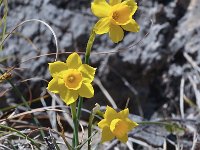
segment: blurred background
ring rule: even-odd
[[[146,119],[167,118],[175,116],[183,116],[196,120],[199,124],[200,92],[200,53],[200,0],[142,0],[137,1],[139,8],[133,18],[140,24],[140,32],[136,33],[127,33],[123,41],[115,45],[106,35],[96,37],[92,51],[90,62],[92,66],[97,67],[96,78],[94,82],[95,90],[95,94],[94,98],[88,100],[84,99],[84,108],[91,110],[96,102],[103,106],[116,104],[119,109],[123,109],[129,99],[128,107],[132,113]],[[16,25],[25,20],[30,19],[41,19],[50,25],[58,36],[59,52],[84,52],[90,32],[97,19],[91,12],[90,7],[91,1],[85,0],[18,0],[8,0],[7,32],[11,31]],[[34,99],[48,94],[46,88],[48,83],[44,80],[50,81],[51,77],[48,71],[48,63],[54,61],[55,55],[37,57],[37,59],[29,59],[37,56],[56,52],[55,42],[52,34],[48,28],[41,23],[31,22],[19,27],[11,37],[6,40],[2,51],[0,52],[1,68],[16,66],[18,68],[13,71],[13,79],[27,99]],[[16,105],[19,101],[11,90],[6,91],[10,85],[6,83],[0,85],[1,108]],[[184,114],[180,112],[180,99],[184,100]],[[62,54],[57,57],[64,62],[69,54]],[[30,107],[34,108],[42,106],[41,102],[36,102]],[[50,105],[51,103],[51,97],[46,97],[45,102]],[[3,6],[0,10],[1,18],[3,14]]]

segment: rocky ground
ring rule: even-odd
[[[109,97],[103,93],[108,92],[119,108],[124,108],[126,104],[127,99],[130,99],[129,106],[131,113],[141,116],[146,119],[153,119],[180,116],[180,110],[179,103],[181,94],[180,90],[182,87],[183,94],[183,98],[193,103],[200,109],[200,69],[198,66],[200,63],[200,0],[144,0],[138,1],[139,9],[134,17],[140,25],[141,29],[139,33],[127,33],[123,41],[117,45],[113,44],[107,35],[97,36],[92,52],[94,52],[91,57],[91,64],[98,68],[97,79],[95,82],[95,97],[91,100],[84,101],[84,108],[91,109],[97,102],[102,105],[107,105]],[[19,23],[28,19],[41,19],[50,25],[55,32],[58,38],[60,52],[68,52],[74,51],[84,52],[87,40],[92,26],[97,20],[92,14],[90,10],[90,2],[83,0],[72,1],[68,0],[35,0],[31,1],[27,0],[8,0],[9,10],[7,21],[7,25],[8,31],[12,29]],[[27,82],[31,89],[32,97],[36,98],[44,94],[47,83],[41,79],[51,80],[47,69],[48,63],[55,59],[55,55],[42,57],[28,61],[23,64],[23,61],[36,56],[56,52],[54,40],[51,32],[42,24],[36,22],[28,23],[17,29],[15,34],[5,41],[4,51],[0,52],[0,59],[7,58],[3,65],[7,67],[15,65],[20,69],[15,71],[15,75],[16,81],[34,78]],[[199,114],[187,103],[185,103],[184,115],[185,119],[191,118],[195,120],[199,120]],[[16,99],[7,93],[7,104],[2,104],[2,106],[12,103],[16,103]],[[23,83],[18,83],[26,96],[30,97],[29,92],[23,89],[27,86]],[[98,54],[95,52],[109,52],[114,50],[118,51],[116,53]],[[59,55],[59,60],[66,60],[67,54]],[[153,144],[159,147],[164,144],[159,142]],[[1,89],[2,91],[9,86],[5,84]],[[188,145],[192,146],[192,140]],[[181,81],[183,86],[181,87]]]

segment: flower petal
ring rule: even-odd
[[[106,107],[106,111],[104,115],[104,117],[107,121],[109,125],[110,124],[112,120],[118,117],[118,113],[112,108],[108,106]]]
[[[70,54],[67,59],[66,62],[69,69],[78,69],[82,64],[82,62],[80,57],[77,53],[73,52],[75,53]]]
[[[102,119],[98,124],[99,128],[103,129],[105,126],[109,126],[109,125],[106,120],[107,119]]]
[[[59,91],[61,99],[68,105],[69,105],[75,102],[78,98],[78,92],[73,90],[69,90],[64,86],[63,85],[63,90],[61,91]]]
[[[110,22],[110,18],[108,17],[106,17],[101,19],[95,24],[94,29],[95,33],[98,34],[103,34],[108,32],[109,30]]]
[[[138,126],[139,125],[135,122],[127,118],[124,120],[127,122],[128,126],[128,131],[130,131],[134,128]]]
[[[49,63],[49,68],[50,74],[53,76],[51,77],[55,77],[61,72],[68,69],[67,64],[63,62],[59,61],[55,61],[57,62]]]
[[[122,0],[110,0],[110,4],[111,6],[121,3]]]
[[[59,93],[59,89],[58,78],[53,78],[49,83],[47,89],[53,93]]]
[[[120,119],[123,119],[128,117],[129,113],[129,109],[127,108],[123,110],[122,110],[118,113],[120,117]]]
[[[114,136],[110,130],[108,126],[104,127],[102,131],[102,136],[101,141],[103,144],[103,142],[112,140],[114,137]]]
[[[83,79],[84,80],[89,83],[91,83],[93,81],[96,69],[97,68],[94,68],[86,64],[83,64],[77,69],[82,73]]]
[[[117,139],[123,143],[126,143],[128,140],[128,135],[126,134],[122,137],[117,137]]]
[[[131,10],[131,14],[133,15],[136,11],[138,7],[136,2],[133,0],[126,0],[121,3],[124,4],[128,5]]]
[[[93,86],[89,83],[82,83],[82,85],[80,89],[79,88],[78,92],[81,97],[90,98],[94,96],[94,91]]]
[[[124,35],[124,33],[121,27],[117,25],[111,24],[110,26],[109,35],[111,39],[114,43],[117,43],[123,39]]]
[[[132,20],[132,16],[130,7],[127,5],[121,3],[119,4],[118,4],[114,6],[113,7],[112,23],[116,25],[124,25],[128,23]]]
[[[132,19],[128,24],[120,26],[124,29],[124,30],[134,32],[139,32],[140,28],[140,27],[135,20]]]
[[[111,9],[110,5],[105,1],[107,0],[94,0],[94,2],[92,2],[91,7],[91,9],[94,15],[101,18],[102,17],[107,17],[110,13]]]

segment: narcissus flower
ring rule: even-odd
[[[129,113],[129,109],[128,108],[123,110],[119,112],[117,112],[112,108],[108,106],[107,105],[106,111],[104,115],[104,119],[99,122],[98,125],[102,130],[102,137],[101,142],[103,142],[111,140],[115,137],[119,140],[124,143],[127,142],[128,138],[128,132],[130,131],[138,125],[137,123],[133,121],[128,118]]]
[[[68,105],[69,105],[74,102],[78,99],[78,96],[89,98],[93,97],[94,93],[94,91],[93,87],[91,83],[93,81],[95,72],[96,69],[86,64],[82,64],[82,62],[80,57],[77,53],[73,53],[67,58],[66,63],[60,61],[52,62],[54,63],[49,63],[49,67],[50,73],[53,78],[49,83],[47,89],[52,92],[55,93],[60,94],[61,99]]]
[[[91,5],[91,8],[94,15],[100,18],[100,19],[96,24],[95,23],[94,30],[96,34],[101,34],[108,33],[109,31],[109,35],[112,41],[116,43],[122,40],[124,36],[124,32],[123,29],[127,31],[136,32],[138,32],[140,28],[139,26],[133,18],[132,20],[132,17],[136,11],[137,9],[137,3],[133,0],[109,0],[109,4],[106,0],[94,0]]]

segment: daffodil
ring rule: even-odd
[[[95,72],[96,69],[86,64],[82,64],[82,62],[80,57],[77,53],[73,53],[67,58],[66,62],[57,61],[52,63],[49,63],[49,69],[50,73],[53,78],[49,83],[47,89],[52,92],[58,94],[60,94],[61,99],[68,105],[72,104],[74,102],[78,99],[78,96],[89,98],[93,97],[94,93],[94,91],[93,87],[91,83],[93,81]]]
[[[116,43],[122,40],[124,36],[124,32],[123,29],[127,31],[134,32],[138,32],[140,28],[139,26],[133,18],[132,18],[137,9],[137,3],[133,0],[109,0],[109,4],[106,0],[94,0],[91,5],[91,9],[94,15],[98,17],[100,20],[95,24],[94,29],[94,30],[96,34],[100,34],[109,33],[109,37],[110,37],[112,41]]]
[[[119,140],[124,143],[127,142],[128,138],[128,132],[130,131],[138,125],[137,123],[133,121],[128,118],[129,113],[129,109],[127,108],[119,112],[117,112],[112,108],[108,106],[106,107],[106,111],[104,115],[104,119],[99,122],[98,125],[102,130],[102,137],[101,142],[103,142],[111,140],[115,137]]]

